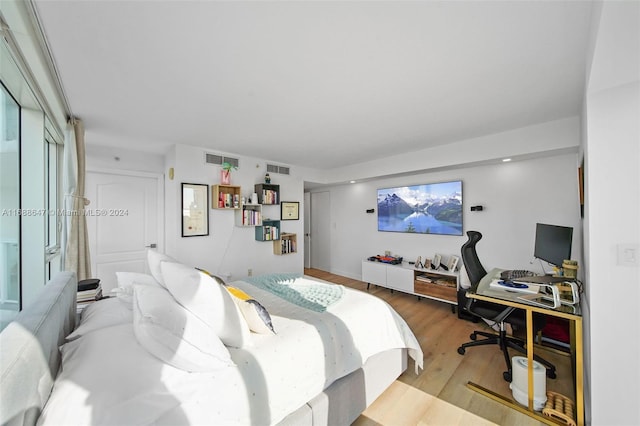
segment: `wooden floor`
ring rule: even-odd
[[[416,376],[411,359],[408,369],[353,423],[358,426],[381,425],[399,426],[408,425],[481,425],[490,424],[523,426],[544,424],[535,419],[497,402],[468,388],[467,382],[472,381],[504,396],[511,397],[510,385],[501,377],[505,367],[502,353],[496,345],[469,348],[463,357],[456,352],[461,343],[467,342],[472,331],[477,329],[490,330],[488,326],[459,319],[451,310],[451,305],[402,293],[371,285],[370,291],[366,289],[366,283],[315,269],[305,269],[305,274],[349,287],[368,292],[385,300],[405,319],[421,345],[424,355],[424,370]],[[555,364],[558,378],[546,381],[547,389],[566,395],[573,395],[572,378],[569,357],[557,351],[536,348],[537,354]]]

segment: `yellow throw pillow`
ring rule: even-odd
[[[225,287],[230,294],[242,313],[249,326],[250,330],[256,333],[263,334],[276,334],[272,324],[271,318],[266,308],[242,290],[225,284]]]

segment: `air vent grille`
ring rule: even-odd
[[[227,157],[222,155],[210,153],[205,152],[205,163],[210,164],[217,165],[221,165],[225,162],[229,163],[235,167],[239,167],[239,161],[237,158]]]
[[[271,164],[267,164],[267,172],[272,173],[276,173],[280,174],[289,175],[290,173],[290,168],[286,166],[280,166]]]

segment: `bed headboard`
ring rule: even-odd
[[[52,386],[60,365],[60,356],[59,347],[75,326],[77,287],[76,275],[72,272],[61,272],[47,283],[36,300],[21,311],[15,319],[0,334],[0,389],[0,425],[34,425],[51,393]]]

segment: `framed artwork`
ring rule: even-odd
[[[281,220],[299,220],[299,202],[290,202],[282,201],[281,204]]]
[[[458,265],[459,261],[459,257],[454,255],[452,255],[449,260],[448,266],[448,270],[453,273],[456,269]]]
[[[182,237],[203,236],[209,235],[209,230],[208,195],[209,193],[207,184],[202,184],[182,183]]]
[[[441,261],[441,255],[436,253],[431,264],[432,269],[437,269],[440,267]]]

